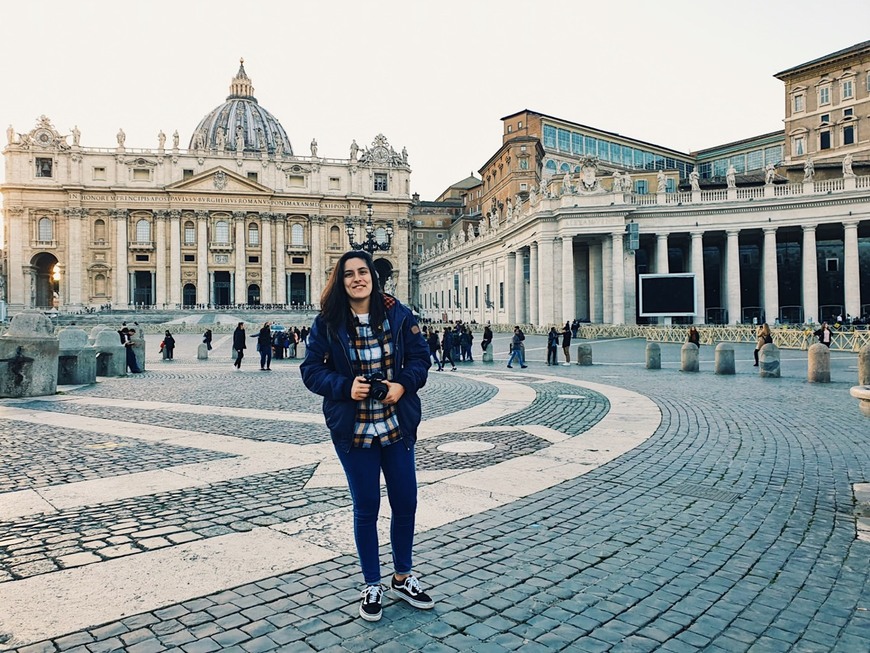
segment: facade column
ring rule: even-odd
[[[167,301],[166,266],[167,262],[166,233],[167,211],[163,210],[158,210],[154,212],[155,229],[155,265],[156,269],[155,280],[156,295],[155,296],[155,303],[158,308],[163,309]]]
[[[588,242],[588,281],[589,303],[589,319],[591,323],[601,323],[604,321],[602,295],[603,295],[602,284],[603,277],[602,270],[602,248],[600,242]]]
[[[233,303],[238,304],[247,304],[246,261],[245,232],[245,226],[246,212],[233,212],[233,216],[235,223],[235,268],[234,291],[234,298]]]
[[[286,214],[275,214],[275,256],[274,260],[275,264],[275,303],[282,305],[287,303],[286,274]]]
[[[115,219],[116,237],[116,243],[115,247],[116,259],[114,274],[115,286],[113,293],[113,306],[118,308],[127,306],[129,302],[128,263],[127,209],[115,209],[110,211],[110,215]]]
[[[6,296],[0,298],[7,301],[10,309],[23,309],[32,307],[30,300],[30,284],[29,273],[25,273],[24,253],[29,242],[28,230],[32,229],[29,212],[21,207],[7,207],[5,209],[5,226],[8,236],[7,251],[8,263]]]
[[[516,303],[514,299],[514,291],[513,286],[515,282],[516,275],[515,271],[517,263],[517,256],[515,252],[508,252],[506,257],[505,282],[505,308],[508,325],[511,326],[517,324],[516,315]]]
[[[514,295],[516,322],[520,324],[526,324],[525,295],[525,288],[524,265],[525,254],[522,249],[517,249],[514,284]]]
[[[538,242],[532,242],[529,247],[529,322],[533,324],[540,324],[540,309],[541,283],[546,283],[548,275],[540,274],[539,269]]]
[[[861,302],[859,276],[860,271],[858,241],[858,221],[844,223],[844,289],[845,313],[853,318],[861,316]]]
[[[706,324],[705,282],[704,277],[703,238],[703,232],[697,231],[691,233],[690,256],[691,270],[695,275],[696,292],[697,314],[695,318],[695,323],[700,324]]]
[[[577,316],[576,300],[575,279],[576,275],[575,271],[574,248],[573,236],[562,236],[562,301],[562,316],[563,320],[558,320],[557,325],[563,321],[573,321]]]
[[[804,323],[812,320],[821,321],[819,314],[817,257],[815,231],[816,225],[803,226],[802,265],[802,300],[804,315]]]
[[[261,303],[270,304],[275,303],[273,292],[272,271],[272,227],[273,217],[271,213],[260,213],[261,223],[261,259]]]
[[[208,211],[196,211],[195,213],[197,228],[197,282],[196,286],[197,296],[197,303],[203,305],[212,303],[211,292],[211,276],[208,271]]]
[[[325,269],[323,257],[323,231],[325,223],[325,219],[321,216],[310,216],[309,225],[311,236],[311,296],[309,301],[314,304],[318,304],[323,288],[324,283]]]
[[[656,234],[657,239],[656,244],[655,271],[659,274],[669,274],[668,240],[669,234]],[[662,317],[662,323],[666,325],[672,324],[672,317]]]
[[[762,229],[764,233],[763,250],[763,303],[765,314],[764,321],[771,325],[778,319],[779,311],[778,282],[776,227],[766,227]]]
[[[625,324],[625,262],[624,257],[623,232],[615,232],[611,235],[612,255],[612,279],[613,315],[612,324]]]
[[[172,209],[169,213],[169,279],[168,283],[169,291],[169,301],[173,308],[179,308],[183,302],[182,291],[181,266],[181,244],[180,223],[181,211]]]
[[[726,254],[727,266],[727,282],[726,290],[728,318],[728,324],[742,323],[741,286],[740,261],[739,254],[739,230],[727,230]]]
[[[82,306],[82,288],[87,286],[83,277],[82,254],[85,250],[82,246],[82,216],[87,213],[87,209],[73,208],[66,210],[68,231],[68,242],[65,281],[68,289],[66,303],[75,306]]]
[[[542,237],[538,244],[539,252],[539,285],[540,291],[538,301],[539,311],[537,324],[548,324],[555,322],[555,291],[554,264],[556,260],[554,252],[554,241],[552,237]]]
[[[613,246],[609,239],[605,239],[601,244],[602,274],[602,286],[603,324],[614,324],[613,309]]]
[[[541,324],[551,324],[560,325],[560,317],[562,314],[562,291],[563,287],[562,272],[562,240],[557,237],[552,240],[553,256],[547,269],[552,280],[552,302],[551,319],[545,322],[542,320]]]

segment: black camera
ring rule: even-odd
[[[365,377],[366,382],[370,383],[370,388],[369,397],[382,402],[386,397],[389,391],[388,385],[384,382],[385,378],[382,373],[378,372]]]

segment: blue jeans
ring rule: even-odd
[[[370,448],[351,447],[349,451],[345,452],[336,447],[336,452],[346,474],[353,504],[355,540],[365,583],[371,585],[381,583],[381,577],[377,525],[380,502],[380,474],[382,469],[386,483],[387,493],[392,512],[390,534],[394,572],[398,574],[410,574],[412,570],[412,552],[417,502],[417,487],[413,443],[409,446],[404,439],[383,447],[376,438]]]
[[[511,352],[507,365],[511,366],[516,357],[522,367],[525,365],[523,351],[522,347],[514,347]]]
[[[264,346],[260,345],[260,361],[261,369],[265,368],[270,367],[272,356],[272,350],[271,346]]]

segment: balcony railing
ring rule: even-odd
[[[154,249],[154,241],[134,241],[129,243],[129,249],[135,251],[150,251]]]
[[[213,252],[233,252],[234,247],[232,242],[209,242],[209,250]]]

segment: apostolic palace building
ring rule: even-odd
[[[576,319],[616,324],[652,321],[639,313],[638,279],[648,273],[692,273],[697,291],[695,323],[776,322],[791,323],[870,314],[870,40],[775,74],[784,84],[784,121],[780,130],[689,153],[526,109],[503,117],[501,143],[479,170],[429,202],[412,195],[407,152],[397,153],[381,134],[363,148],[352,142],[347,159],[321,158],[312,140],[309,154],[298,156],[279,120],[258,104],[243,66],[231,83],[229,97],[194,127],[186,149],[180,149],[178,131],[168,136],[155,127],[156,148],[128,149],[121,129],[112,148],[84,146],[84,134],[60,134],[44,116],[31,131],[7,130],[6,179],[2,186],[5,220],[5,296],[11,313],[29,307],[163,307],[315,303],[335,260],[349,247],[348,219],[357,225],[355,240],[366,237],[365,215],[373,239],[391,247],[375,257],[391,276],[390,289],[430,318],[544,326]]]
[[[314,139],[304,157],[296,153],[282,124],[256,100],[253,85],[242,64],[231,83],[229,96],[195,126],[186,149],[181,149],[178,130],[169,136],[155,127],[155,148],[128,148],[123,129],[119,130],[115,147],[91,146],[77,128],[62,135],[44,115],[31,130],[19,133],[9,126],[5,150],[6,177],[2,189],[5,218],[5,297],[10,313],[32,307],[73,309],[111,305],[116,308],[143,306],[160,308],[315,303],[335,260],[348,248],[347,219],[364,220],[371,204],[373,237],[382,242],[393,229],[392,248],[381,256],[379,267],[394,268],[391,285],[400,298],[408,298],[408,215],[411,206],[407,152],[397,153],[382,134],[367,147],[349,143],[349,158],[323,158]]]

